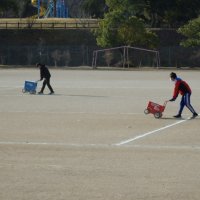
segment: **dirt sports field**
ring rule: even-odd
[[[182,119],[173,119],[173,115],[177,113],[180,97],[173,103],[168,103],[162,119],[155,119],[153,115],[145,115],[143,111],[146,107],[149,100],[162,104],[172,96],[173,84],[169,80],[169,71],[165,70],[141,71],[114,71],[64,70],[52,69],[52,85],[55,91],[55,95],[47,95],[49,91],[45,89],[45,95],[31,95],[21,93],[25,80],[37,80],[40,72],[36,69],[0,69],[0,200],[7,200],[200,200],[200,117],[190,120],[191,113],[185,108]],[[188,81],[193,90],[191,101],[196,110],[200,113],[200,71],[193,71],[181,70],[176,72],[184,79]],[[40,82],[38,89],[42,86]]]

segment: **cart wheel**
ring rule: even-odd
[[[34,91],[30,91],[30,94],[36,94],[36,93],[35,89]]]
[[[22,92],[23,93],[27,92],[26,91],[23,87]]]
[[[158,112],[154,114],[154,117],[157,118],[157,119],[162,117],[162,113]]]
[[[149,114],[150,113],[148,109],[145,109],[144,112],[145,114]]]

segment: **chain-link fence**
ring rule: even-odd
[[[35,63],[40,62],[44,63],[50,66],[91,66],[92,62],[92,54],[95,47],[90,47],[82,45],[83,46],[8,46],[0,47],[0,64],[3,65],[34,65]]]
[[[200,48],[186,48],[178,46],[174,46],[172,47],[163,47],[160,49],[159,49],[161,61],[161,66],[170,67],[200,67]]]
[[[98,48],[95,46],[78,45],[62,46],[48,46],[44,45],[28,46],[21,46],[0,46],[0,65],[35,65],[35,63],[40,62],[44,63],[50,66],[56,66],[60,67],[65,66],[91,66],[92,64],[93,51]],[[173,46],[175,47],[163,47],[159,49],[160,57],[160,63],[161,67],[200,67],[200,48],[187,48],[179,47]],[[143,58],[143,62],[149,58],[144,54]],[[129,67],[135,67],[134,65]]]

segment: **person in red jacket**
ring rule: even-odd
[[[176,73],[172,72],[171,74],[170,72],[170,77],[171,81],[175,82],[175,86],[173,96],[169,101],[175,101],[179,94],[183,95],[182,96],[180,104],[180,106],[178,114],[173,117],[177,118],[181,118],[181,116],[184,106],[186,106],[193,114],[191,118],[194,118],[198,116],[198,115],[192,106],[190,102],[190,97],[192,92],[188,84],[188,83],[177,77]]]

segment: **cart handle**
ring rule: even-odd
[[[168,102],[168,100],[164,102],[163,106],[166,107],[166,106]]]

